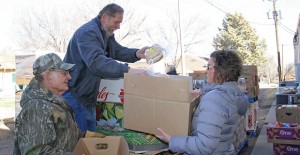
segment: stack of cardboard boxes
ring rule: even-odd
[[[290,155],[296,155],[300,154],[300,125],[299,121],[300,115],[300,106],[298,105],[281,105],[276,107],[276,118],[277,122],[269,123],[267,126],[267,140],[269,143],[273,143],[273,154],[276,155],[283,155],[281,154]]]
[[[146,151],[159,150],[167,148],[167,146],[159,140],[152,135],[144,133],[137,132],[124,129],[124,88],[124,81],[123,77],[118,79],[101,79],[101,81],[97,98],[96,116],[98,129],[96,130],[104,135],[111,136],[123,136],[127,142],[130,151]],[[146,111],[148,110],[143,108],[139,111]],[[141,76],[144,77],[146,76]]]
[[[243,68],[243,72],[239,80],[239,85],[242,90],[243,91],[244,91],[248,98],[249,103],[250,103],[245,117],[246,121],[245,127],[247,132],[251,134],[255,134],[252,136],[255,136],[257,125],[257,115],[258,101],[259,87],[257,71],[257,66],[253,65],[244,65]]]

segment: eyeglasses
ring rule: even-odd
[[[202,66],[206,68],[206,70],[210,70],[212,67],[216,67],[213,65],[205,65],[207,66]]]
[[[69,71],[68,70],[64,70],[52,68],[48,70],[53,71],[57,71],[62,72],[66,77],[69,73]]]

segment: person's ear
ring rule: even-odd
[[[108,17],[108,16],[105,12],[100,18],[100,20],[105,21]]]
[[[44,80],[45,80],[49,81],[51,77],[51,73],[52,74],[49,70],[45,71],[44,78]]]

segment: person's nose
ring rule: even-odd
[[[120,24],[116,24],[116,29],[120,29]]]
[[[71,76],[69,72],[67,75],[67,79],[70,80],[73,78]]]

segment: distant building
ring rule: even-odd
[[[192,73],[196,71],[205,71],[206,69],[206,68],[202,66],[206,66],[208,61],[208,58],[192,55],[185,55],[186,76],[190,74],[188,73]],[[171,64],[164,64],[163,59],[161,61],[155,64],[151,65],[147,64],[144,59],[134,63],[130,63],[129,66],[133,68],[147,68],[155,71],[156,72],[161,72],[165,71],[165,73],[168,72],[170,65]],[[178,75],[182,75],[181,67],[181,63],[178,59],[179,63],[176,66],[176,72]]]
[[[33,71],[32,66],[36,58],[36,55],[34,54],[29,54],[25,55],[18,55],[14,56],[16,57],[16,81],[17,85],[28,85],[30,81],[33,76]]]
[[[15,93],[15,89],[16,75],[15,73],[16,69],[15,59],[15,55],[7,52],[0,52],[0,92],[0,98],[13,98]]]

